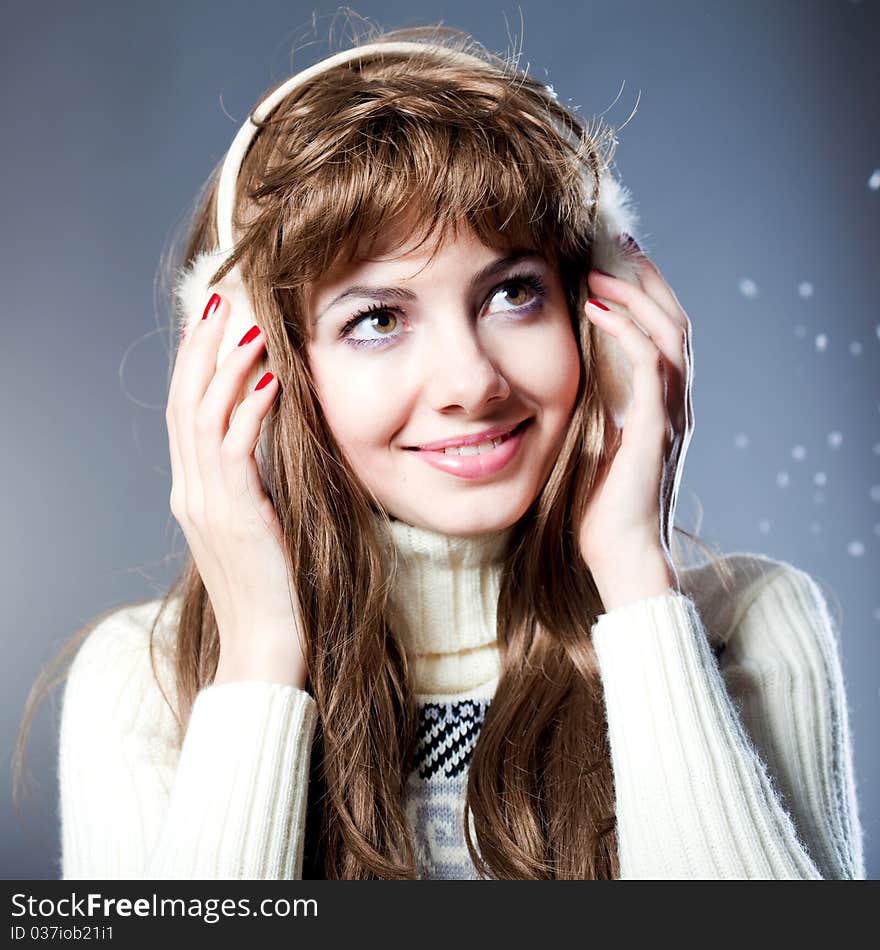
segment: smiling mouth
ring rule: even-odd
[[[453,447],[448,446],[443,449],[426,450],[415,447],[406,447],[410,451],[432,452],[436,454],[463,456],[471,456],[481,454],[487,454],[495,450],[502,444],[519,433],[529,423],[530,417],[519,423],[507,433],[494,439],[488,440],[482,443]]]

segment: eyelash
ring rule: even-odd
[[[540,301],[546,296],[546,286],[544,282],[536,273],[520,273],[512,275],[493,289],[489,299],[498,291],[511,285],[518,284],[529,287],[536,293]],[[340,330],[340,337],[345,338],[364,319],[379,313],[388,313],[399,317],[400,312],[398,308],[390,307],[377,302],[368,306],[354,315]],[[347,339],[347,343],[353,346],[363,347],[388,346],[383,340],[363,340]]]

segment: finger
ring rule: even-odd
[[[635,252],[635,259],[638,263],[638,277],[645,291],[677,321],[687,320],[686,314],[673,290],[663,276],[655,262],[639,247]]]
[[[651,338],[666,360],[672,371],[668,375],[668,410],[679,428],[686,426],[687,419],[685,391],[689,388],[690,370],[690,328],[686,316],[682,322],[672,317],[642,289],[624,280],[594,271],[590,271],[589,282],[599,296],[624,308],[638,323]]]
[[[178,436],[178,449],[185,476],[186,504],[191,516],[199,517],[203,509],[205,495],[198,449],[200,431],[206,424],[206,419],[200,408],[204,395],[216,371],[217,353],[230,308],[229,300],[221,296],[219,303],[212,312],[206,307],[203,317],[190,331],[190,337],[180,353],[179,377],[176,383],[173,404],[174,427]]]
[[[266,496],[256,463],[255,452],[260,437],[262,422],[274,401],[279,390],[279,384],[275,375],[267,373],[257,384],[264,383],[260,389],[255,388],[241,403],[235,411],[220,450],[223,461],[230,496],[235,499],[248,497],[259,510],[266,502]],[[267,520],[274,522],[274,518],[267,512]],[[265,383],[266,375],[271,377]]]
[[[232,429],[233,410],[239,399],[246,378],[264,351],[264,334],[258,331],[255,337],[249,330],[235,348],[226,356],[206,390],[200,409],[203,417],[197,441],[197,451],[205,489],[209,496],[214,492],[232,493],[236,498],[246,488],[244,464],[246,457],[239,454],[241,439]],[[261,409],[260,420],[270,403],[264,388],[241,400],[234,413],[233,423],[242,413],[251,417],[255,411],[254,404]]]
[[[644,251],[636,245],[636,259],[639,263],[638,278],[643,289],[679,324],[688,328],[686,352],[688,366],[693,367],[692,328],[688,317],[672,288],[665,279],[656,263],[646,255]],[[689,375],[686,387],[687,395],[685,410],[690,425],[692,425],[693,414],[690,397],[692,379]]]
[[[175,353],[166,401],[165,418],[169,444],[169,451],[172,479],[170,503],[172,512],[176,514],[181,511],[185,500],[185,474],[179,449],[179,439],[174,416],[175,398],[179,381],[183,372],[182,351],[189,337],[188,327],[184,327],[180,335]]]
[[[672,315],[643,289],[625,280],[592,269],[589,274],[589,284],[598,295],[625,308],[652,338],[667,358],[679,369],[683,370],[685,348],[684,343],[689,330],[689,321],[685,315]]]
[[[623,429],[622,440],[637,446],[654,446],[662,451],[668,439],[669,423],[666,404],[666,377],[665,358],[654,342],[627,314],[603,309],[588,300],[585,310],[589,318],[599,324],[602,329],[618,340],[633,368],[632,382],[633,396]]]

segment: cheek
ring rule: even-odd
[[[402,424],[395,407],[402,403],[393,390],[393,385],[385,375],[380,375],[377,368],[364,367],[353,370],[350,362],[343,366],[318,358],[312,358],[312,373],[322,410],[329,427],[339,445],[352,462],[365,459],[372,450],[386,447]]]
[[[525,341],[520,353],[519,374],[523,386],[542,407],[548,416],[567,417],[573,407],[579,385],[582,368],[582,363],[572,329],[566,318],[549,328],[545,328],[539,338]]]

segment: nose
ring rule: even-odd
[[[444,321],[444,329],[432,335],[428,348],[429,352],[425,365],[427,398],[436,412],[463,409],[470,415],[479,415],[487,403],[496,399],[505,400],[510,394],[510,386],[499,364],[499,353],[489,353],[468,319]]]

